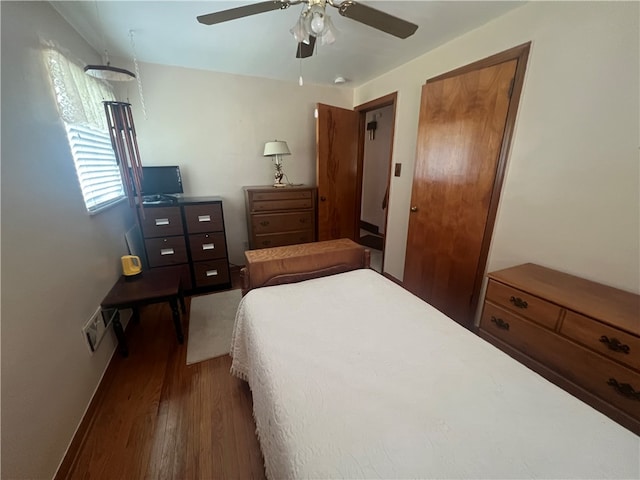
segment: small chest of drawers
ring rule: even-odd
[[[250,249],[273,247],[312,242],[316,240],[316,188],[300,186],[279,188],[269,187],[244,187],[247,216],[247,224]]]
[[[490,273],[479,331],[481,336],[555,383],[640,435],[640,296],[533,264],[526,264],[496,272]]]

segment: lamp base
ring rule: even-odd
[[[273,187],[277,188],[281,188],[286,187],[286,184],[282,183],[274,183]]]

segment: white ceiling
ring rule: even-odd
[[[335,43],[329,46],[317,45],[315,56],[301,61],[295,58],[297,44],[289,32],[302,10],[303,5],[292,6],[285,10],[277,10],[209,26],[197,23],[196,16],[254,3],[245,1],[90,1],[50,1],[54,8],[99,52],[107,50],[110,56],[132,58],[134,51],[139,62],[144,62],[270,78],[297,82],[301,69],[306,83],[332,84],[337,75],[348,79],[344,86],[354,87],[370,80],[525,3],[513,1],[363,1],[366,5],[417,24],[419,29],[412,37],[402,40],[340,15],[336,8],[326,8],[340,34]]]

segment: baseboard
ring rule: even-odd
[[[403,282],[398,279],[395,277],[385,272],[383,272],[382,275],[386,278],[392,281],[400,286],[404,288]]]
[[[115,356],[119,355],[118,350],[117,339],[109,361],[95,389],[91,399],[87,407],[56,472],[53,480],[63,480],[68,478],[72,472],[78,455],[88,433],[96,418],[96,413],[107,388],[115,379],[114,369],[110,368],[114,360]],[[128,314],[126,318],[120,318],[125,331],[130,322],[132,311],[127,309]]]
[[[362,220],[360,220],[359,225],[360,228],[369,232],[376,235],[379,235],[379,228],[378,226]]]

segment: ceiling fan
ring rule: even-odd
[[[402,39],[409,37],[417,30],[418,26],[412,23],[352,0],[345,0],[339,3],[333,0],[270,0],[213,13],[197,16],[198,22],[207,25],[211,25],[270,11],[288,8],[293,5],[306,4],[296,24],[290,31],[298,42],[298,47],[296,53],[296,58],[306,58],[312,56],[317,38],[323,44],[332,44],[335,40],[335,30],[330,18],[325,11],[327,5],[336,8],[342,16],[346,17],[377,29]]]

